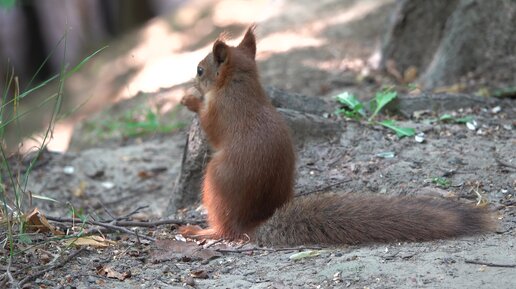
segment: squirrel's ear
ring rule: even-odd
[[[254,59],[256,54],[256,39],[254,33],[254,31],[256,27],[255,25],[251,25],[247,30],[241,42],[237,47],[243,51]]]
[[[216,62],[219,65],[225,62],[228,56],[228,52],[229,48],[223,41],[219,40],[218,40],[214,43],[213,48],[213,55]]]

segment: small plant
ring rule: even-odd
[[[398,126],[394,120],[390,120],[376,121],[374,120],[379,112],[389,103],[397,97],[397,93],[390,89],[385,89],[376,93],[374,98],[370,102],[369,107],[372,112],[368,118],[364,108],[364,104],[359,101],[356,97],[348,92],[345,92],[336,96],[338,102],[346,106],[346,108],[337,109],[336,114],[357,120],[363,120],[367,119],[368,123],[381,125],[394,131],[398,137],[414,136],[416,131],[412,128],[405,128]]]
[[[155,133],[168,133],[184,127],[185,124],[174,120],[176,111],[173,111],[165,118],[158,113],[152,106],[143,105],[132,109],[126,110],[125,113],[119,116],[114,116],[108,115],[100,120],[93,120],[86,122],[86,129],[102,139],[116,137],[130,138]]]
[[[432,178],[431,182],[441,188],[443,188],[445,189],[450,187],[451,185],[451,184],[450,180],[444,177],[435,177],[433,178]]]
[[[3,248],[9,249],[9,254],[4,256],[11,262],[16,253],[16,244],[21,243],[28,244],[32,241],[28,233],[30,225],[28,218],[28,210],[32,205],[32,200],[37,198],[43,200],[56,201],[43,195],[34,194],[27,189],[30,174],[50,140],[55,123],[63,116],[61,109],[65,81],[79,70],[94,56],[106,47],[92,53],[75,66],[69,68],[63,63],[58,73],[37,85],[30,85],[44,66],[55,50],[46,58],[30,81],[26,89],[20,89],[19,82],[12,69],[6,69],[5,86],[0,96],[0,219],[0,223],[5,229],[1,242]],[[36,148],[35,155],[23,167],[15,165],[16,160],[8,154],[6,142],[4,137],[8,129],[18,130],[19,120],[32,113],[36,113],[45,104],[52,104],[52,111],[40,144]],[[20,103],[27,97],[44,87],[54,85],[56,91],[34,107],[24,110],[20,110]],[[66,59],[66,32],[55,47],[64,44],[63,59]],[[2,5],[8,2],[2,1]]]
[[[337,95],[336,98],[339,103],[344,104],[347,108],[340,108],[336,110],[336,114],[340,115],[357,120],[362,119],[366,117],[366,115],[363,104],[353,95],[348,92],[344,92],[344,93]]]

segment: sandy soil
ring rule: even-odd
[[[151,228],[137,228],[139,236],[120,233],[101,234],[115,243],[109,246],[87,246],[62,266],[35,278],[25,285],[30,288],[383,288],[516,288],[516,208],[516,102],[504,101],[499,108],[482,104],[460,110],[431,112],[418,119],[402,119],[401,123],[425,133],[426,141],[420,144],[412,138],[399,139],[384,129],[361,123],[339,120],[342,130],[329,137],[317,138],[298,144],[298,193],[321,191],[403,195],[427,194],[472,203],[482,199],[500,220],[499,231],[481,236],[421,243],[404,243],[332,248],[291,248],[287,250],[256,248],[253,244],[209,243],[199,245],[193,242],[182,243],[172,224]],[[126,216],[132,220],[159,220],[166,209],[174,181],[179,173],[186,131],[95,143],[85,130],[78,130],[78,135],[89,141],[85,144],[76,139],[76,151],[63,154],[45,153],[39,166],[31,173],[28,190],[52,198],[59,202],[34,199],[33,203],[45,216],[68,217],[72,209],[79,215],[88,215],[107,222]],[[369,58],[378,44],[393,1],[363,1],[368,5],[360,6],[358,1],[318,1],[305,1],[315,13],[304,14],[302,5],[286,1],[292,14],[282,15],[261,25],[263,37],[279,30],[284,35],[296,34],[307,38],[318,35],[326,40],[323,45],[274,52],[271,57],[266,41],[259,55],[263,83],[312,96],[328,96],[345,89],[368,96],[385,82],[372,76],[367,82],[362,82]],[[56,264],[80,248],[73,246],[67,247],[62,239],[51,239],[51,234],[30,235],[32,245],[18,244],[23,251],[10,267],[17,281],[39,272],[51,264]],[[424,121],[444,113],[474,116],[479,126],[473,131],[463,124],[447,123],[428,124]],[[202,218],[202,213],[194,206],[178,212],[177,218]],[[346,19],[345,9],[354,5],[362,8],[362,17]],[[312,252],[312,256],[295,260],[291,258],[297,251]],[[431,180],[440,176],[449,181],[449,186],[443,188]],[[67,222],[51,222],[63,231],[72,227]],[[331,25],[320,24],[321,15],[328,15]],[[393,152],[393,157],[380,157],[385,152]],[[162,240],[157,242],[145,240],[145,236]],[[118,111],[124,103],[106,113]],[[102,227],[86,226],[93,231]]]

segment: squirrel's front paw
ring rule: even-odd
[[[201,99],[193,95],[185,95],[181,100],[181,104],[187,107],[190,111],[197,112],[199,111],[202,101]]]

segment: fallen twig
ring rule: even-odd
[[[495,267],[510,268],[516,268],[516,264],[499,264],[488,262],[479,261],[473,260],[465,260],[465,263],[470,264],[483,265],[491,267]]]
[[[351,179],[347,179],[345,180],[337,181],[337,182],[327,185],[323,187],[319,188],[306,192],[302,192],[296,195],[297,196],[303,196],[315,193],[322,192],[323,192],[333,187],[337,186],[341,184],[346,183],[351,181]]]
[[[306,250],[310,249],[311,250],[320,250],[324,248],[318,247],[295,247],[275,248],[271,248],[251,247],[253,248],[233,249],[225,249],[219,248],[221,249],[216,249],[214,250],[223,253],[240,253],[256,251],[279,252],[282,251],[291,251]]]
[[[147,205],[143,206],[141,206],[136,208],[136,209],[129,213],[121,217],[116,219],[118,221],[122,220],[126,220],[128,219],[135,214],[137,214],[140,210],[150,207]]]
[[[182,225],[191,224],[201,224],[205,222],[201,220],[190,220],[168,219],[163,220],[153,221],[149,222],[135,221],[115,221],[108,223],[116,226],[125,227],[155,227],[163,225],[172,224]],[[69,222],[82,223],[83,221],[77,218],[67,218],[48,216],[44,216],[49,220],[57,222]],[[86,221],[92,224],[107,224],[106,222],[90,221]]]
[[[75,251],[75,252],[71,254],[65,259],[61,262],[57,264],[53,265],[34,274],[28,276],[21,280],[18,285],[21,287],[26,283],[32,280],[41,276],[50,271],[54,270],[63,266],[78,255],[79,254],[85,250],[85,248],[82,248]]]
[[[202,220],[189,220],[169,219],[166,219],[162,220],[148,222],[134,221],[120,221],[114,222],[119,226],[144,227],[155,227],[163,225],[172,224],[182,225],[193,224],[202,224],[205,222]]]
[[[219,243],[223,241],[223,239],[218,239],[216,240],[211,243],[207,244],[204,248],[206,249],[212,247],[214,245]]]
[[[117,231],[123,232],[137,237],[152,241],[156,241],[156,239],[151,237],[139,234],[137,232],[130,230],[124,227],[156,227],[161,225],[172,224],[182,225],[189,224],[198,224],[203,223],[203,221],[197,220],[188,220],[168,219],[155,221],[151,222],[129,221],[116,221],[108,222],[110,223],[91,220],[84,221],[78,218],[68,218],[49,216],[45,216],[48,220],[56,222],[85,223],[102,227],[112,230]]]
[[[5,273],[9,281],[9,283],[13,286],[11,287],[17,289],[19,288],[23,285],[16,280],[14,278],[12,275],[10,270],[12,265],[12,259],[11,255],[8,259],[8,263],[6,269],[6,273]]]
[[[86,223],[92,225],[100,226],[103,227],[116,231],[124,232],[125,233],[146,239],[150,241],[156,241],[156,239],[148,236],[143,235],[139,235],[135,232],[133,231],[118,225],[114,222],[115,224],[99,222],[97,221],[89,220],[83,221],[77,218],[63,218],[48,216],[44,216],[49,220],[59,222]]]
[[[502,166],[514,169],[516,169],[516,165],[511,164],[495,157],[495,160],[499,166]]]

